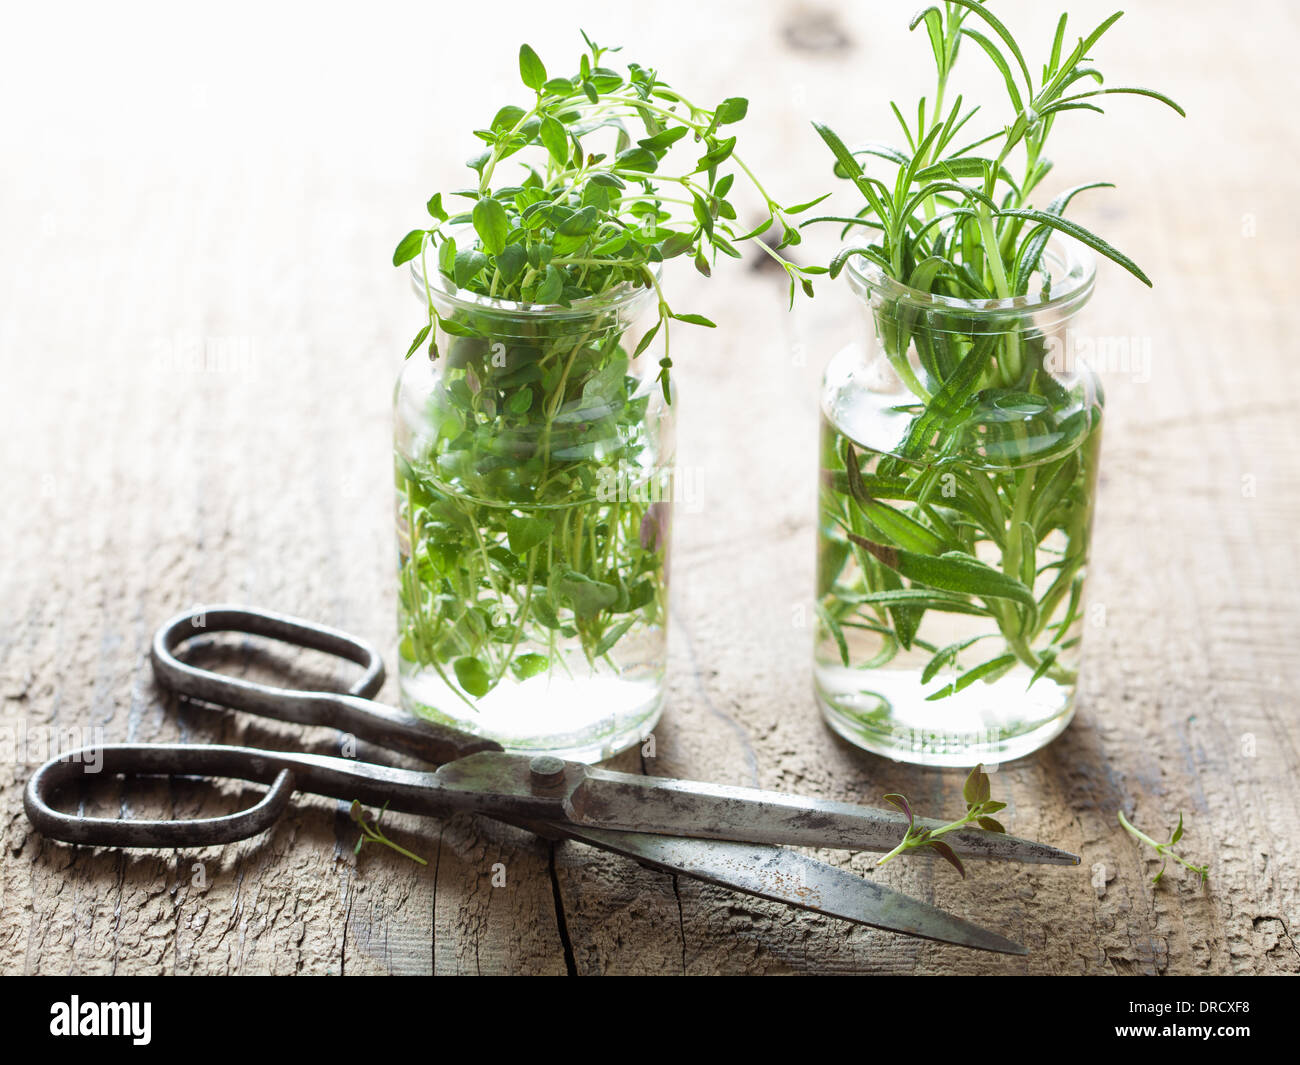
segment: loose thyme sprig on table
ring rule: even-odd
[[[1132,825],[1121,810],[1117,812],[1119,823],[1131,835],[1140,842],[1151,846],[1164,860],[1159,871],[1155,874],[1152,880],[1153,885],[1161,883],[1168,859],[1171,858],[1191,871],[1199,875],[1201,883],[1205,883],[1208,877],[1208,866],[1196,866],[1176,853],[1172,849],[1182,838],[1184,831],[1183,816],[1180,812],[1177,826],[1171,834],[1170,841],[1161,844]]]
[[[826,197],[786,208],[776,201],[736,151],[737,138],[723,130],[745,118],[749,105],[743,97],[728,97],[711,109],[695,104],[649,69],[631,62],[623,73],[601,64],[605,55],[621,49],[601,47],[582,34],[587,46],[575,75],[550,78],[543,62],[528,44],[520,46],[520,79],[535,95],[523,105],[502,106],[486,129],[474,131],[487,147],[466,164],[478,175],[473,187],[449,194],[472,201],[471,209],[450,215],[440,192],[427,201],[432,227],[412,230],[399,242],[393,256],[394,266],[432,253],[439,269],[459,287],[487,297],[532,304],[564,304],[626,285],[653,286],[658,294],[658,323],[639,341],[638,356],[662,329],[664,350],[658,375],[667,398],[670,368],[669,322],[714,326],[702,315],[673,312],[656,276],[657,263],[687,255],[702,275],[709,276],[718,252],[739,259],[738,244],[751,240],[787,272],[792,302],[797,285],[812,296],[811,278],[826,268],[797,267],[779,253],[802,238],[790,219]],[[729,198],[739,173],[765,205],[766,217],[745,232],[736,230],[737,211]],[[498,165],[529,148],[519,180],[499,182]],[[438,315],[429,297],[428,322],[412,342],[407,357],[428,339]],[[446,232],[447,227],[471,223],[475,239],[467,245]],[[669,156],[680,158],[689,144],[696,147],[676,172],[663,168]],[[776,226],[781,236],[772,246],[758,239]],[[605,143],[596,151],[588,145],[603,134]]]
[[[353,800],[349,812],[350,819],[357,823],[361,831],[354,848],[354,854],[359,855],[365,842],[371,841],[388,847],[405,857],[427,867],[427,860],[417,855],[388,838],[379,827],[388,806],[387,801],[373,820],[373,825],[367,822],[365,809],[358,800]]]
[[[905,796],[897,793],[885,794],[884,799],[901,809],[908,818],[908,829],[899,844],[876,862],[877,866],[885,864],[904,852],[925,847],[931,848],[952,865],[964,878],[966,874],[962,863],[950,846],[941,837],[950,832],[972,825],[991,832],[1005,833],[1005,827],[991,815],[1006,808],[1006,803],[991,800],[991,780],[980,765],[973,767],[964,784],[963,793],[967,809],[965,816],[959,820],[933,829],[918,828],[915,824],[915,817],[910,803]]]

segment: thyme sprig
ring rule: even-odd
[[[417,855],[388,838],[380,828],[380,823],[388,807],[387,801],[374,818],[373,824],[367,822],[365,809],[357,799],[352,801],[348,816],[359,826],[361,833],[354,847],[354,854],[359,855],[365,842],[369,841],[386,846],[407,858],[421,865],[427,866],[427,860]]]
[[[905,796],[897,793],[885,794],[884,799],[899,808],[908,817],[908,827],[903,838],[895,848],[880,858],[876,864],[883,865],[904,852],[921,848],[931,848],[948,862],[965,878],[964,866],[952,848],[941,836],[972,825],[990,832],[1005,833],[1006,829],[993,815],[1006,808],[1005,803],[991,799],[991,780],[980,765],[973,767],[964,784],[963,795],[966,805],[966,812],[962,819],[931,829],[917,827],[911,805]]]
[[[714,327],[703,315],[674,312],[658,280],[657,265],[683,255],[707,278],[719,254],[740,259],[739,245],[750,240],[788,274],[792,303],[798,286],[812,296],[812,277],[826,268],[796,266],[780,254],[802,238],[792,218],[826,198],[782,207],[736,151],[737,137],[727,130],[747,117],[748,100],[729,96],[711,109],[697,104],[662,80],[655,70],[630,62],[623,72],[602,64],[606,55],[621,49],[598,46],[583,32],[587,48],[574,75],[551,77],[537,53],[525,43],[519,53],[520,76],[532,99],[501,107],[486,128],[474,131],[486,148],[466,163],[477,174],[473,186],[449,194],[472,201],[468,211],[450,212],[440,192],[426,203],[433,225],[408,232],[394,249],[393,265],[431,257],[453,285],[490,298],[533,304],[562,305],[624,286],[653,287],[658,295],[658,323],[641,338],[636,356],[662,331],[659,381],[669,402],[670,321]],[[766,215],[756,225],[740,232],[731,196],[738,174],[757,193]],[[410,345],[408,357],[426,341],[439,319],[430,294],[427,323]],[[500,181],[499,165],[516,155],[524,170],[518,180]],[[672,171],[665,165],[692,145],[689,161]],[[470,240],[448,231],[466,223],[472,226]],[[780,237],[770,243],[758,239],[775,227]]]
[[[1182,839],[1184,832],[1183,814],[1179,813],[1178,823],[1167,843],[1161,843],[1134,827],[1121,810],[1117,812],[1119,823],[1134,839],[1151,847],[1164,859],[1160,868],[1152,879],[1153,885],[1160,884],[1170,857],[1200,877],[1200,881],[1203,885],[1208,877],[1208,866],[1198,866],[1183,858],[1172,849]]]

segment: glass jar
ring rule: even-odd
[[[664,691],[674,422],[655,377],[660,352],[654,341],[635,359],[636,346],[657,318],[654,289],[626,287],[564,306],[514,304],[459,290],[430,263],[428,285],[419,258],[411,267],[417,295],[437,313],[430,355],[423,346],[405,362],[395,395],[395,469],[398,554],[400,687],[403,706],[415,713],[500,742],[509,749],[595,762],[643,740],[660,716]]]
[[[866,343],[841,350],[826,368],[822,397],[814,676],[817,701],[830,727],[854,744],[897,760],[938,767],[989,764],[1026,755],[1058,736],[1073,717],[1084,605],[1083,594],[1101,434],[1102,394],[1094,373],[1080,361],[1072,321],[1093,292],[1096,264],[1087,248],[1063,237],[1049,243],[1043,259],[1052,282],[1046,294],[1001,300],[965,301],[910,289],[860,258],[847,265],[848,283],[866,311]]]

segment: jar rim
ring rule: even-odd
[[[521,319],[578,319],[620,310],[655,295],[654,286],[635,286],[625,282],[605,292],[572,300],[568,304],[520,302],[485,296],[457,286],[438,269],[435,262],[433,271],[427,271],[427,288],[430,293],[459,310],[491,313]],[[411,262],[409,268],[412,284],[417,295],[423,300],[426,294],[425,247]],[[662,264],[656,264],[654,271],[656,282],[662,278]],[[473,230],[467,226],[454,231]]]
[[[900,302],[918,310],[961,315],[973,318],[989,317],[995,318],[1047,311],[1073,312],[1089,298],[1095,286],[1096,274],[1096,258],[1088,247],[1078,240],[1058,233],[1049,239],[1042,258],[1054,261],[1059,269],[1053,269],[1051,293],[1047,299],[1031,295],[986,299],[966,299],[927,292],[913,288],[891,277],[877,264],[861,256],[850,258],[845,268],[850,285],[859,296],[875,293],[891,301]]]

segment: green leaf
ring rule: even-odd
[[[793,215],[801,213],[819,204],[831,196],[833,194],[828,192],[811,200],[784,208],[784,213],[788,215]]]
[[[414,230],[405,235],[395,248],[392,258],[393,266],[399,266],[415,258],[421,252],[427,232],[423,230]]]
[[[719,126],[740,121],[746,117],[748,105],[747,99],[738,97],[730,97],[721,102],[715,112],[715,125]]]
[[[455,239],[448,237],[438,248],[438,265],[441,272],[446,276],[454,278],[454,271],[457,248]]]
[[[556,230],[557,235],[568,237],[586,236],[596,231],[599,224],[599,211],[593,206],[589,205],[575,212],[561,222]]]
[[[739,242],[752,239],[760,235],[765,232],[772,226],[774,219],[769,217],[754,228],[746,233],[736,238]]]
[[[549,660],[547,656],[536,653],[528,653],[512,659],[511,668],[517,678],[522,681],[542,673],[549,667]]]
[[[984,5],[982,0],[949,0],[972,11],[989,24],[1015,58],[1028,88],[1032,91],[1033,80],[1023,56],[1014,38],[1003,24]]]
[[[979,336],[957,367],[931,399],[923,415],[914,421],[902,448],[904,457],[916,458],[932,443],[932,439],[939,428],[962,412],[981,380],[997,347],[998,339],[996,334]]]
[[[521,45],[519,52],[519,68],[522,81],[529,89],[541,90],[547,79],[545,67],[538,55],[527,43]]]
[[[932,848],[961,874],[964,880],[966,875],[963,864],[949,844],[941,840],[929,840],[924,845]]]
[[[1178,843],[1182,838],[1184,831],[1183,817],[1180,811],[1178,825],[1171,837],[1170,842],[1171,846]]]
[[[1005,828],[997,819],[987,816],[982,816],[977,819],[978,825],[985,830],[1000,833],[1007,833]]]
[[[1030,679],[1026,687],[1026,691],[1052,668],[1057,656],[1057,650],[1053,649],[1048,649],[1042,653],[1039,664]]]
[[[928,701],[935,701],[952,695],[966,688],[976,681],[991,674],[1004,670],[1017,662],[1015,655],[1006,654],[980,664],[961,674],[954,683],[947,685],[926,697]]]
[[[844,447],[844,458],[849,489],[852,497],[868,520],[897,545],[923,554],[936,555],[941,553],[948,547],[944,540],[927,527],[905,514],[869,496],[863,483],[857,458],[851,444],[846,439]]]
[[[1050,227],[1038,226],[1022,245],[1015,268],[1013,284],[1020,295],[1027,291],[1028,280],[1036,268],[1050,236]],[[1092,182],[1075,186],[1058,195],[1047,207],[1047,213],[1062,216],[1075,194],[1095,188],[1113,188],[1113,182]]]
[[[880,187],[888,198],[888,190],[878,182],[866,177],[857,161],[838,136],[825,125],[814,122],[814,128],[831,150],[843,171],[854,183],[867,199],[879,218],[884,222],[888,215],[886,200],[882,200],[876,186]]]
[[[892,270],[892,266],[876,249],[869,247],[852,247],[842,249],[833,257],[829,266],[829,276],[836,279],[849,259],[856,255],[866,258],[881,268],[888,275]]]
[[[542,284],[538,286],[535,296],[535,302],[545,304],[552,304],[558,302],[562,294],[563,284],[563,274],[553,263],[547,266],[545,276]]]
[[[405,357],[409,359],[412,354],[422,345],[430,333],[431,325],[426,325],[418,333],[408,349]]]
[[[883,796],[884,800],[894,805],[904,812],[908,819],[910,829],[914,823],[914,815],[909,802],[906,797],[901,794],[895,793],[890,793]]]
[[[685,323],[710,328],[716,328],[716,324],[703,316],[696,314],[674,314],[670,316],[676,320]]]
[[[1181,116],[1186,118],[1186,112],[1182,107],[1169,97],[1154,90],[1138,87],[1111,87],[1091,91],[1064,98],[1056,102],[1058,105],[1076,101],[1095,96],[1109,94],[1122,94],[1143,96],[1155,99],[1169,106]]]
[[[529,411],[534,401],[534,394],[530,388],[522,388],[511,394],[506,403],[507,410],[513,415],[523,415]]]
[[[921,684],[928,684],[944,666],[955,659],[958,653],[982,638],[977,636],[947,645],[934,654],[923,670],[921,677]]]
[[[494,117],[490,125],[490,130],[495,133],[500,134],[506,133],[515,128],[524,117],[526,113],[522,108],[514,105],[506,105],[500,109]]]
[[[960,595],[929,589],[906,588],[902,589],[863,593],[836,594],[841,600],[854,603],[878,605],[887,607],[906,606],[979,616],[987,616],[990,611]]]
[[[466,656],[457,659],[454,663],[454,671],[460,685],[465,692],[476,697],[481,697],[489,691],[493,685],[489,671],[482,661],[474,657]]]
[[[427,201],[426,208],[429,214],[438,221],[446,221],[448,216],[442,205],[442,193],[437,193]]]
[[[621,621],[606,632],[596,646],[594,656],[599,657],[609,652],[638,619],[634,616]]]
[[[849,651],[843,630],[839,623],[832,617],[822,603],[816,603],[815,608],[817,615],[833,638],[837,646],[842,663],[847,668],[850,664]]]
[[[640,356],[650,345],[659,331],[662,324],[662,319],[659,319],[642,337],[635,349],[632,358],[634,359]]]
[[[1016,112],[1021,112],[1024,107],[1021,96],[1010,68],[1005,58],[998,49],[995,44],[982,34],[968,27],[962,27],[961,34],[977,42],[987,54],[1003,76],[1011,103]]]
[[[697,172],[707,170],[718,165],[730,157],[735,147],[737,139],[733,136],[719,142],[697,161],[696,168]]]
[[[477,200],[472,213],[473,225],[486,251],[493,256],[499,255],[505,246],[510,227],[506,211],[502,204],[493,197],[487,196]]]
[[[654,153],[642,147],[634,147],[618,153],[615,161],[617,169],[637,172],[652,173],[657,169],[658,159]]]
[[[569,141],[563,125],[551,115],[546,115],[542,120],[539,132],[539,139],[550,155],[556,162],[562,165],[567,163],[569,156]]]
[[[661,246],[662,257],[666,260],[685,253],[693,249],[695,245],[695,234],[685,232],[675,232],[668,237]]]
[[[471,327],[455,320],[438,317],[438,323],[441,329],[449,335],[470,338],[479,338],[480,334]]]
[[[618,599],[617,589],[611,585],[597,581],[583,574],[570,570],[557,582],[557,588],[571,603],[577,616],[581,618],[589,618],[613,605]]]
[[[671,126],[650,137],[638,140],[637,144],[641,147],[655,153],[660,153],[667,150],[673,144],[687,135],[690,131],[685,125]]]
[[[1028,209],[1009,209],[998,212],[1000,217],[1023,218],[1060,231],[1079,240],[1127,270],[1149,287],[1153,284],[1145,273],[1130,259],[1101,238],[1073,221],[1041,211]]]
[[[475,249],[469,249],[457,253],[453,271],[453,277],[457,287],[464,287],[483,270],[487,263],[487,258],[482,251]]]
[[[549,538],[554,530],[554,522],[538,518],[511,516],[506,519],[507,535],[511,553],[522,558],[531,549]],[[526,394],[531,395],[528,391],[524,390]]]
[[[497,268],[500,272],[502,280],[508,285],[512,283],[523,271],[527,265],[527,254],[525,246],[520,243],[512,243],[505,246],[497,256]]]
[[[1008,576],[969,556],[961,556],[953,552],[933,557],[873,542],[850,532],[848,538],[866,550],[888,567],[906,578],[937,589],[978,597],[1010,599],[1034,610],[1036,603],[1032,591],[1016,578]]]
[[[909,27],[909,31],[914,31],[917,25],[924,20],[929,39],[937,68],[943,70],[947,64],[947,57],[945,53],[945,42],[944,38],[942,13],[939,8],[932,6],[920,11],[914,15]]]
[[[983,178],[986,172],[985,168],[988,161],[979,157],[964,157],[941,160],[916,171],[913,175],[913,181],[922,184],[934,180],[947,179],[951,180],[975,178]]]

